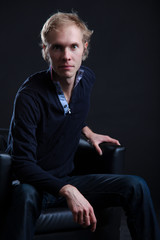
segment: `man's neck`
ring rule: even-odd
[[[60,84],[63,92],[68,103],[70,102],[70,97],[71,99],[72,92],[75,82],[75,77],[77,76],[75,76],[71,78],[61,78],[55,75],[53,75],[53,77],[54,81],[58,81]]]

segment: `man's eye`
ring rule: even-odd
[[[78,47],[78,45],[77,44],[73,44],[72,47],[73,49],[77,49]]]
[[[62,47],[59,45],[54,45],[53,48],[53,50],[61,50]]]

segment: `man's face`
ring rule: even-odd
[[[80,67],[82,62],[82,58],[84,53],[84,49],[87,47],[87,43],[83,45],[82,37],[83,39],[83,35],[80,29],[75,25],[64,25],[66,26],[62,26],[56,30],[52,30],[52,31],[48,33],[47,40],[48,41],[47,48],[49,58],[53,69],[58,78],[69,78],[74,80],[77,71]]]

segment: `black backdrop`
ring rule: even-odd
[[[14,97],[19,86],[30,74],[48,67],[41,57],[41,50],[39,46],[40,41],[40,37],[39,33],[44,22],[50,15],[58,10],[63,11],[70,11],[73,9],[78,12],[81,18],[88,23],[89,28],[95,30],[92,38],[90,55],[85,64],[89,66],[95,71],[97,78],[93,91],[91,102],[91,109],[88,118],[88,125],[94,130],[101,133],[106,133],[113,137],[118,138],[127,149],[126,154],[125,172],[128,174],[134,174],[139,175],[145,178],[149,184],[154,201],[158,205],[160,201],[160,193],[158,190],[160,186],[159,127],[159,73],[159,59],[160,53],[159,44],[160,40],[159,11],[158,1],[100,1],[55,1],[32,1],[1,1],[0,12],[0,61],[0,127],[8,128],[11,116]]]

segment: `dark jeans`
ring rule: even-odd
[[[148,187],[145,181],[141,177],[126,175],[113,175],[103,174],[97,175],[78,176],[66,177],[65,180],[70,184],[76,186],[79,190],[89,201],[94,208],[104,208],[112,206],[122,206],[126,213],[128,225],[133,240],[160,240],[160,233],[152,201]],[[22,184],[14,186],[13,191],[12,205],[9,211],[6,236],[4,238],[8,240],[30,240],[33,238],[36,220],[40,214],[42,209],[46,209],[55,206],[65,205],[66,203],[65,199],[61,197],[57,198],[47,193],[43,194],[43,198],[35,189],[35,188],[27,184]]]

